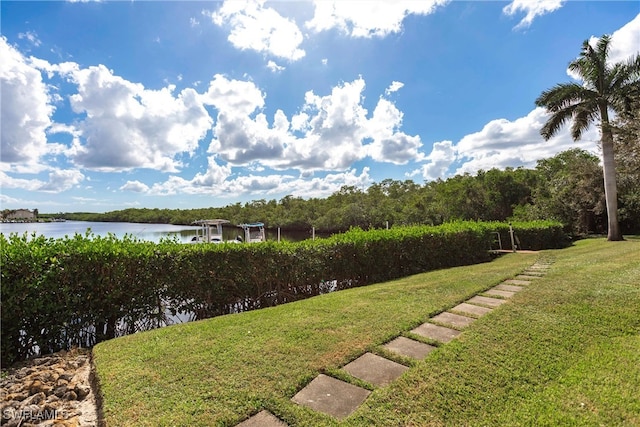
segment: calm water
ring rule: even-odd
[[[107,236],[110,232],[120,239],[128,234],[141,240],[158,242],[163,238],[176,236],[180,242],[189,242],[200,228],[196,226],[161,224],[147,224],[112,222],[65,221],[67,222],[35,223],[0,223],[0,233],[7,235],[11,233],[22,235],[26,232],[30,235],[34,232],[38,235],[43,235],[49,238],[62,238],[66,236],[73,237],[76,233],[84,235],[89,228],[94,235]],[[296,241],[312,238],[311,229],[307,232],[303,231],[293,232],[281,232],[281,240]],[[232,225],[223,228],[223,235],[225,240],[233,240],[243,231]],[[267,230],[267,240],[277,240],[277,230]]]
[[[128,234],[141,240],[158,242],[163,238],[175,236],[181,241],[187,242],[195,235],[199,227],[195,226],[188,226],[164,224],[146,224],[111,222],[99,222],[67,221],[65,222],[35,223],[0,223],[0,232],[6,235],[13,233],[21,235],[26,232],[30,235],[34,232],[38,235],[53,238],[63,238],[67,236],[71,237],[77,233],[84,235],[89,228],[94,235],[105,236],[111,233],[120,238]]]

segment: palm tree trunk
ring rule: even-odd
[[[603,156],[603,165],[604,183],[608,222],[608,232],[607,241],[618,241],[623,240],[618,220],[617,195],[617,189],[613,137],[611,126],[608,119],[608,115],[606,107],[601,109],[601,140]]]

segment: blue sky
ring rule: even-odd
[[[1,2],[0,79],[2,85],[0,175],[2,209],[37,208],[41,212],[102,212],[133,207],[186,209],[285,197],[325,197],[347,185],[363,188],[388,178],[420,183],[480,169],[535,166],[537,160],[576,146],[597,153],[598,128],[586,132],[581,141],[573,142],[566,129],[547,143],[538,134],[547,114],[534,106],[535,97],[555,84],[572,80],[566,65],[578,55],[583,41],[612,33],[611,59],[619,62],[640,50],[640,3],[634,1],[517,0],[509,2],[427,0],[417,1],[231,1]]]

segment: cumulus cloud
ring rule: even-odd
[[[609,47],[608,65],[611,65],[620,62],[625,62],[632,56],[640,54],[640,13],[635,18],[625,25],[611,34],[611,41]],[[576,73],[568,69],[566,71],[568,76],[577,81],[581,82],[581,77]],[[595,48],[600,38],[600,37],[593,36],[589,38],[589,44]]]
[[[506,15],[513,16],[523,11],[526,15],[514,28],[514,30],[526,29],[530,26],[535,18],[556,10],[563,6],[564,0],[514,0],[502,9]]]
[[[267,64],[267,68],[271,71],[275,73],[275,72],[279,72],[285,70],[285,67],[283,66],[278,65],[278,64],[271,60],[269,60]]]
[[[2,163],[36,165],[41,157],[46,154],[48,150],[46,132],[52,124],[51,118],[55,109],[52,103],[49,87],[44,83],[40,71],[36,68],[18,51],[7,43],[6,38],[0,36],[0,83],[2,90],[0,116],[0,124]]]
[[[226,166],[221,166],[211,157],[209,161],[209,169],[203,174],[198,174],[192,179],[186,179],[176,176],[172,176],[164,182],[155,184],[150,188],[145,189],[141,186],[134,183],[130,185],[132,191],[141,190],[145,193],[153,195],[172,195],[179,194],[206,195],[222,197],[257,194],[264,195],[290,194],[296,197],[321,197],[331,195],[345,185],[361,188],[370,186],[373,182],[369,174],[369,168],[365,167],[359,175],[355,168],[339,173],[329,173],[323,176],[314,176],[283,174],[273,174],[261,175],[251,174],[234,177],[231,176],[231,169]],[[210,181],[208,177],[214,177]]]
[[[144,193],[148,191],[149,191],[149,187],[145,184],[137,180],[133,180],[135,181],[127,181],[124,185],[119,188],[119,190],[125,191],[129,191],[139,193]]]
[[[505,119],[492,120],[479,131],[465,136],[456,144],[446,141],[434,144],[432,153],[424,159],[428,162],[419,170],[413,171],[412,175],[421,174],[426,181],[457,174],[474,173],[482,169],[514,167],[534,167],[539,159],[552,157],[559,152],[574,148],[580,148],[593,152],[598,149],[599,134],[596,127],[592,126],[585,132],[580,140],[576,142],[571,138],[569,126],[565,126],[559,133],[548,141],[544,140],[540,134],[540,130],[549,117],[544,108],[536,108],[526,116],[512,121]],[[447,172],[453,167],[458,168],[452,173]]]
[[[70,96],[70,103],[74,113],[87,115],[77,126],[82,134],[84,143],[75,146],[71,156],[77,165],[90,169],[109,171],[127,170],[137,168],[148,168],[166,171],[178,171],[182,165],[175,155],[182,153],[192,153],[213,123],[200,98],[195,90],[188,88],[175,95],[173,84],[159,90],[146,90],[142,84],[130,82],[114,74],[102,64],[82,69],[75,67],[66,67],[62,72],[77,85],[78,92]]]
[[[38,191],[52,193],[59,193],[68,190],[72,188],[84,180],[85,176],[78,170],[70,170],[54,169],[49,172],[48,181],[37,179],[14,178],[0,171],[0,187],[7,189],[23,189],[29,191]]]
[[[610,63],[615,63],[627,60],[630,56],[640,54],[640,12],[635,18],[616,31],[611,36],[611,42],[609,56]]]
[[[450,0],[395,1],[379,0],[365,2],[346,0],[314,0],[315,12],[313,18],[305,23],[306,27],[315,32],[325,31],[336,28],[353,37],[383,37],[393,33],[401,32],[403,20],[410,15],[427,15],[432,13],[440,6],[446,4]]]
[[[309,90],[305,95],[304,103],[296,114],[289,119],[282,110],[277,110],[271,119],[261,112],[264,105],[264,95],[253,82],[230,80],[223,76],[218,75],[213,78],[207,93],[202,96],[203,102],[215,106],[218,110],[213,139],[209,147],[209,152],[218,156],[222,160],[236,166],[245,166],[253,163],[279,170],[297,169],[301,172],[325,170],[346,170],[355,162],[368,156],[377,161],[401,164],[420,159],[419,149],[422,145],[419,136],[410,136],[400,131],[403,114],[393,103],[381,97],[371,117],[363,106],[365,81],[361,78],[335,86],[328,95],[320,96]],[[401,83],[395,82],[390,86],[398,90]]]
[[[418,151],[422,145],[421,139],[418,135],[414,136],[410,136],[398,130],[402,124],[403,114],[393,103],[381,97],[374,111],[373,116],[366,125],[368,136],[374,140],[368,147],[368,152],[372,159],[382,162],[388,162],[396,164],[405,164],[410,161],[418,161],[422,160],[423,154]]]
[[[280,15],[276,10],[264,6],[265,0],[247,0],[241,1],[227,0],[214,12],[202,12],[212,19],[213,23],[219,26],[227,26],[231,28],[228,40],[234,47],[244,50],[248,49],[286,59],[291,61],[295,61],[305,56],[305,51],[299,48],[303,40],[303,35],[295,22]]]
[[[456,154],[457,150],[454,146],[452,141],[443,141],[434,143],[431,153],[427,156],[425,158],[426,163],[419,169],[408,175],[413,176],[420,174],[425,180],[429,181],[447,176],[449,169],[456,159]]]

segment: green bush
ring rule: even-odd
[[[356,229],[324,239],[294,243],[265,242],[260,244],[184,245],[174,241],[155,243],[140,241],[128,236],[121,240],[111,236],[77,235],[71,238],[49,239],[42,236],[0,235],[1,253],[2,363],[6,364],[41,353],[48,353],[76,346],[88,347],[106,339],[169,324],[176,314],[198,319],[276,305],[332,291],[371,284],[431,270],[488,261],[493,231],[504,233],[503,242],[508,241],[508,225],[495,223],[458,222],[436,226],[405,227],[365,231]],[[518,237],[532,249],[553,248],[567,245],[559,223],[514,223]]]

